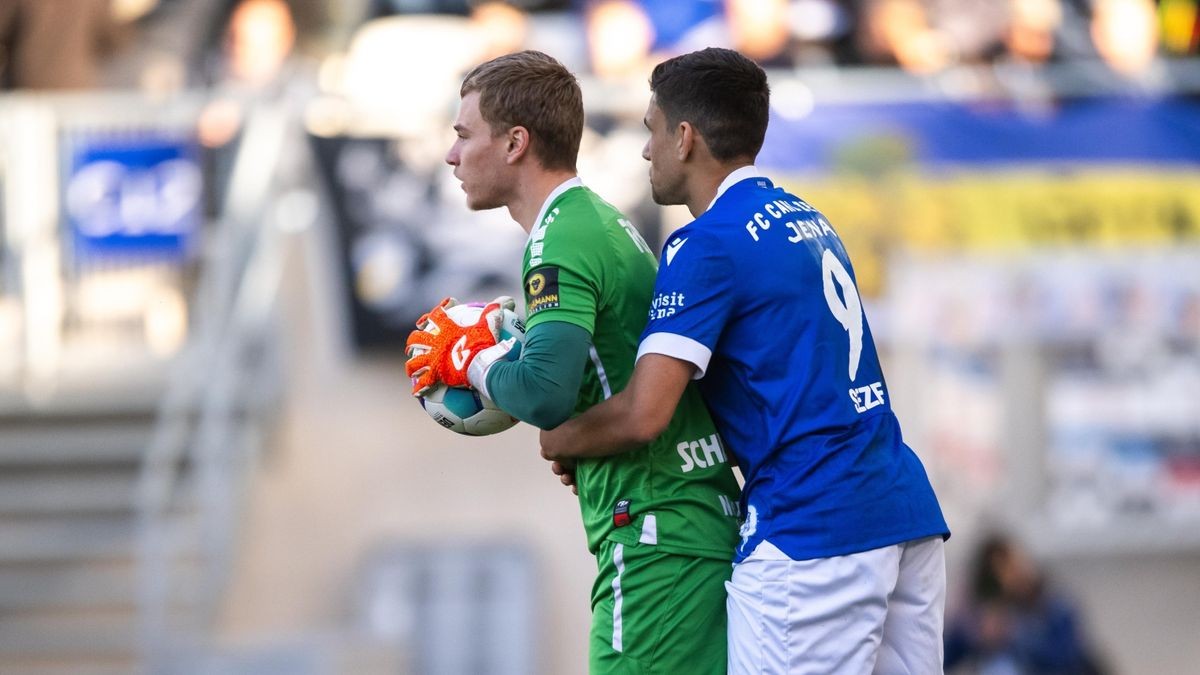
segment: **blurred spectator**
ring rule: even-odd
[[[137,38],[105,69],[105,83],[122,88],[137,88],[158,94],[235,83],[253,87],[288,74],[288,55],[297,52],[320,57],[339,39],[337,32],[339,19],[330,0],[280,0],[270,3],[248,3],[241,0],[112,0],[117,4],[152,3],[153,9],[138,21]]]
[[[956,64],[978,63],[989,60],[997,51],[1008,10],[1007,3],[988,0],[871,0],[863,5],[859,38],[864,60],[880,63],[895,63],[915,73],[931,73]]]
[[[651,18],[639,3],[628,0],[604,0],[590,6],[586,14],[587,34],[592,71],[603,78],[642,77],[649,72],[651,65],[649,58],[656,34]]]
[[[1007,26],[1004,32],[1004,43],[1010,57],[1017,62],[1032,64],[1040,64],[1049,61],[1054,53],[1056,42],[1055,35],[1062,23],[1063,13],[1059,0],[1009,0],[1010,11]]]
[[[932,73],[948,65],[951,57],[950,48],[945,37],[934,28],[924,4],[918,0],[877,0],[868,4],[865,9],[863,28],[860,34],[860,43],[866,60],[886,64],[895,64],[917,73]]]
[[[528,34],[528,15],[512,3],[487,0],[475,5],[471,11],[470,18],[477,28],[477,32],[486,43],[482,59],[487,60],[518,51],[524,48]]]
[[[562,16],[581,14],[588,33],[587,46],[593,72],[602,77],[644,77],[652,64],[666,57],[708,46],[734,47],[768,67],[781,68],[839,65],[896,65],[916,74],[934,74],[960,66],[986,66],[999,63],[1016,64],[1035,78],[1042,65],[1054,61],[1103,59],[1117,72],[1130,77],[1142,75],[1159,51],[1178,56],[1195,54],[1200,45],[1199,0],[1089,0],[358,0],[364,19],[401,14],[469,15],[515,26],[512,42],[537,38],[547,25],[538,22],[547,12]],[[498,30],[491,34],[497,38],[507,34]],[[526,17],[525,23],[513,23],[517,17]]]
[[[789,1],[785,0],[726,0],[726,12],[733,40],[733,47],[756,61],[769,63],[782,53],[788,42],[791,32],[788,20]]]
[[[788,49],[788,57],[795,66],[846,64],[858,63],[860,59],[854,43],[854,38],[856,27],[854,3],[849,0],[792,0],[788,10],[788,21],[791,34],[791,42]]]
[[[1085,638],[1077,611],[1067,599],[1048,589],[1044,578],[1024,551],[1004,535],[993,535],[985,538],[977,550],[971,580],[970,596],[961,612],[947,620],[946,635],[945,668],[948,673],[976,673],[980,675],[1098,675],[1104,673]]]
[[[147,11],[155,3],[145,0],[0,0],[0,80],[5,88],[28,89],[84,89],[97,86],[102,61],[116,51],[124,39],[123,29],[128,21]]]
[[[235,80],[254,86],[260,86],[272,80],[280,71],[295,44],[296,30],[291,10],[285,0],[242,0],[235,7],[229,19],[226,52],[228,75]]]
[[[1152,0],[1096,0],[1093,6],[1091,34],[1096,49],[1113,70],[1125,76],[1135,76],[1144,72],[1154,59],[1158,46],[1158,26],[1155,15],[1156,9]]]
[[[399,14],[437,14],[470,15],[480,4],[486,4],[492,0],[367,0],[368,4],[365,19],[367,20]],[[578,0],[506,0],[504,3],[523,13],[550,11],[566,11]]]
[[[765,60],[779,54],[787,39],[786,0],[583,0],[592,70],[602,77],[631,77],[645,80],[656,63],[668,57],[710,46],[733,47],[735,42],[735,24],[740,47],[755,59]],[[762,43],[752,42],[761,37]]]
[[[245,99],[263,98],[270,99],[280,97],[292,80],[284,70],[295,43],[295,26],[289,6],[284,0],[238,0],[232,7],[223,30],[222,47],[211,75],[214,96],[202,112],[198,121],[198,136],[203,145],[210,148],[219,148],[229,143],[240,132],[243,121]]]

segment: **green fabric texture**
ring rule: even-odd
[[[512,416],[542,429],[550,429],[568,420],[574,410],[591,344],[589,333],[579,326],[561,321],[544,321],[527,330],[519,362],[501,361],[491,366],[487,376],[487,389],[493,401]]]
[[[589,644],[589,672],[593,675],[725,675],[727,666],[727,624],[725,583],[731,576],[732,566],[728,561],[666,554],[653,547],[604,542],[598,553],[599,573],[592,592],[593,615]],[[620,546],[620,566],[614,559]]]
[[[532,228],[523,260],[527,334],[553,322],[575,325],[589,334],[591,345],[583,365],[573,412],[580,413],[626,387],[632,374],[641,333],[648,319],[657,267],[656,259],[631,223],[622,214],[585,187],[568,188],[549,205],[542,219]],[[652,443],[618,455],[579,461],[576,472],[580,506],[589,548],[594,553],[603,541],[656,545],[661,552],[713,558],[729,563],[737,538],[737,507],[739,490],[720,439],[695,386],[688,385],[666,430]],[[536,397],[546,394],[541,390],[519,390],[515,387],[503,394],[510,403],[523,396]],[[697,453],[718,459],[701,462],[690,461]],[[578,358],[573,351],[565,359]],[[496,401],[507,410],[504,399]]]

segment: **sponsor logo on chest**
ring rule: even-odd
[[[727,457],[717,434],[713,434],[708,437],[692,441],[684,441],[679,443],[676,449],[683,462],[680,468],[683,473],[689,473],[698,468],[702,469],[727,462]]]

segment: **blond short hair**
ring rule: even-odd
[[[525,127],[531,135],[531,151],[546,169],[575,170],[584,121],[581,89],[575,76],[553,57],[538,51],[526,50],[493,59],[477,66],[468,73],[461,86],[460,96],[479,91],[479,106],[482,117],[491,126],[493,134],[500,134],[515,126]]]

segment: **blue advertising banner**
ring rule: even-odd
[[[964,165],[979,167],[1037,163],[1146,163],[1184,165],[1200,170],[1200,101],[1181,98],[1143,100],[1139,99],[1096,98],[1064,101],[1048,111],[1028,112],[1003,104],[936,102],[834,105],[817,105],[809,115],[794,120],[774,114],[758,164],[791,172],[820,171],[835,168],[849,148],[867,138],[893,138],[903,143],[909,160],[929,168]]]
[[[1000,104],[937,102],[816,106],[811,113],[796,119],[774,114],[758,165],[827,215],[839,231],[856,262],[861,292],[873,296],[884,289],[884,255],[897,251],[1026,251],[1077,246],[1117,250],[1132,246],[1161,248],[1200,241],[1200,102],[1184,98],[1150,100],[1103,98],[1064,101],[1035,113]]]
[[[65,211],[78,254],[85,257],[128,254],[185,257],[200,226],[203,186],[198,147],[192,139],[155,136],[84,136],[73,138],[73,148],[66,172],[64,195]]]

